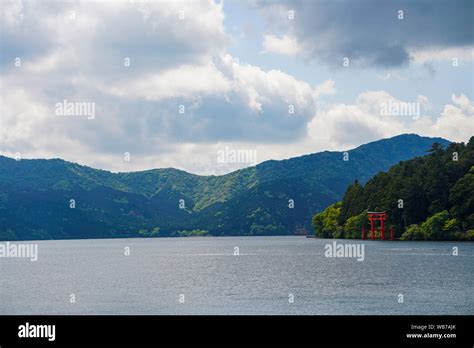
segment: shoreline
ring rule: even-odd
[[[314,240],[339,241],[343,241],[376,242],[382,242],[386,243],[395,242],[444,242],[467,243],[474,243],[474,241],[462,240],[399,240],[401,239],[391,240],[350,239],[340,238],[329,238],[309,237],[306,235],[267,235],[263,236],[251,235],[223,235],[221,236],[208,235],[204,236],[177,236],[155,237],[124,237],[102,238],[88,238],[44,239],[12,240],[0,240],[0,244],[7,243],[21,243],[51,241],[80,241],[87,240],[91,241],[98,240],[128,240],[133,239],[146,240],[167,239],[165,240],[176,239],[189,239],[226,238],[238,237],[263,238],[272,238],[279,237],[283,238],[294,237]]]

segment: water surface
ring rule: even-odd
[[[328,258],[324,256],[325,246],[330,240],[296,237],[226,237],[39,241],[39,260],[0,258],[0,314],[319,314],[474,314],[474,243],[438,242],[397,242],[365,241],[365,259],[360,262],[353,258]],[[451,249],[458,246],[459,256],[453,256]],[[338,243],[359,243],[363,241],[338,241]],[[130,256],[125,255],[125,247],[130,247]],[[234,255],[235,247],[239,247],[239,256]],[[71,294],[75,295],[75,303],[70,303]],[[184,294],[184,303],[180,303],[180,294]],[[403,294],[403,303],[399,303],[399,294]],[[288,301],[291,293],[295,302]]]

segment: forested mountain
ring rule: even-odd
[[[445,149],[438,143],[433,145],[427,156],[415,158],[395,165],[386,172],[378,174],[363,186],[357,180],[347,189],[341,202],[329,206],[325,211],[314,216],[313,221],[317,236],[328,238],[361,238],[362,223],[368,228],[367,211],[388,211],[387,227],[393,226],[397,236],[405,240],[474,240],[474,137],[467,143],[452,143]]]
[[[16,160],[0,156],[0,240],[33,239],[96,238],[145,236],[202,235],[208,233],[214,235],[252,235],[291,234],[311,229],[311,215],[341,199],[347,187],[356,179],[363,183],[379,172],[387,169],[393,164],[425,154],[435,141],[447,146],[448,141],[438,138],[429,138],[412,135],[403,135],[366,144],[347,152],[323,152],[280,161],[269,161],[221,176],[201,176],[174,169],[156,169],[142,172],[116,173],[91,168],[58,159],[46,160]]]

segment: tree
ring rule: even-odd
[[[441,240],[446,239],[447,236],[444,235],[444,228],[449,218],[449,213],[445,210],[435,214],[429,217],[421,226],[422,229],[425,235],[427,240]]]
[[[448,239],[446,238],[452,239],[456,239],[455,237],[460,230],[458,221],[455,217],[450,219],[446,220],[443,227],[443,239]]]
[[[338,224],[338,220],[341,208],[341,202],[338,202],[332,205],[331,205],[322,212],[313,216],[312,222],[315,229],[316,236],[323,238],[340,238],[342,229]]]
[[[420,226],[416,224],[411,224],[402,235],[400,238],[402,240],[424,240],[427,238],[426,237],[423,230]]]
[[[338,221],[340,225],[344,225],[344,232],[347,238],[354,238],[359,232],[358,216],[366,209],[373,210],[386,210],[388,214],[387,225],[394,225],[402,234],[405,239],[423,239],[436,240],[469,239],[468,231],[474,230],[474,136],[468,144],[458,143],[452,143],[445,149],[438,143],[433,144],[429,155],[402,162],[390,168],[388,172],[381,172],[368,181],[363,188],[357,181],[346,190],[341,207],[341,211]],[[320,223],[324,223],[326,215],[322,215]],[[320,229],[324,235],[324,225]]]
[[[440,143],[436,142],[434,142],[431,147],[430,150],[428,150],[429,153],[440,154],[444,153],[443,152],[443,147]]]
[[[364,210],[361,214],[354,216],[353,216],[349,218],[344,226],[344,234],[345,238],[347,238],[356,239],[361,238],[362,229],[362,225],[366,222],[367,218],[367,210]]]
[[[149,235],[149,234],[148,230],[144,229],[140,229],[138,232],[141,237],[148,237]]]
[[[155,227],[155,229],[154,227],[149,236],[150,237],[158,237],[160,233],[160,229],[159,227]]]
[[[341,212],[338,221],[339,225],[343,225],[349,217],[353,216],[359,213],[361,209],[365,209],[365,203],[363,200],[364,194],[363,196],[364,188],[359,184],[358,180],[355,180],[354,184],[348,187],[344,196],[341,207]]]
[[[453,216],[457,218],[461,221],[463,221],[462,228],[466,230],[469,229],[474,228],[474,221],[470,217],[470,215],[474,214],[474,167],[472,167],[469,172],[463,177],[457,181],[450,191],[449,200],[452,205],[450,211]]]
[[[15,235],[14,231],[8,228],[6,230],[0,231],[0,241],[5,241],[14,240],[16,239],[16,235]]]

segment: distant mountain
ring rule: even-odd
[[[311,230],[311,216],[316,212],[341,199],[346,189],[356,179],[363,183],[379,172],[401,161],[425,155],[435,141],[447,147],[449,141],[439,138],[431,138],[410,134],[372,142],[346,152],[322,152],[280,161],[269,161],[221,176],[201,176],[174,169],[157,169],[139,172],[117,173],[94,169],[58,159],[44,160],[16,160],[0,156],[0,240],[132,237],[152,235],[163,236],[202,234],[223,235],[278,235],[292,234]]]
[[[435,143],[428,155],[404,161],[391,167],[387,172],[379,173],[363,185],[356,181],[346,190],[342,201],[329,206],[326,210],[314,215],[313,220],[316,236],[326,238],[361,238],[362,224],[368,231],[367,211],[385,211],[389,214],[385,223],[388,228],[393,227],[396,237],[406,240],[474,240],[474,135],[468,143],[451,143],[444,149]]]

